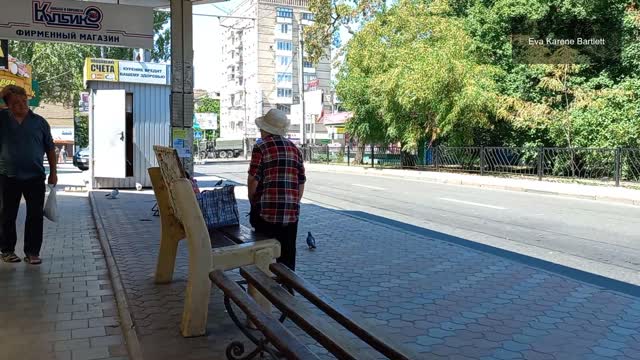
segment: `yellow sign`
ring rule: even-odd
[[[336,133],[339,134],[344,134],[345,132],[345,128],[343,127],[337,127],[336,129]]]
[[[0,90],[6,86],[11,85],[21,86],[26,91],[29,98],[33,98],[34,94],[32,87],[32,70],[31,66],[20,62],[16,59],[10,56],[9,55],[8,69],[0,69]]]
[[[117,82],[119,79],[119,65],[118,60],[108,59],[95,59],[87,58],[85,61],[85,81],[100,81]]]

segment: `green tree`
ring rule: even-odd
[[[219,115],[220,111],[220,100],[218,99],[213,99],[208,96],[204,96],[204,97],[200,99],[195,111],[198,113],[215,113]]]
[[[315,21],[313,25],[305,27],[304,34],[307,57],[312,63],[318,63],[321,58],[331,56],[325,51],[331,46],[335,39],[335,35],[341,26],[346,26],[352,34],[356,34],[353,28],[358,23],[366,22],[372,19],[378,12],[383,11],[386,7],[386,0],[355,0],[347,2],[335,0],[309,0],[309,9],[314,15]]]
[[[171,57],[171,33],[169,25],[170,19],[170,12],[154,11],[154,24],[155,44],[151,55],[152,61],[161,62],[167,62]]]
[[[208,96],[205,96],[199,100],[199,103],[196,107],[195,111],[198,113],[214,113],[218,115],[217,120],[217,129],[213,130],[205,130],[205,136],[206,140],[210,141],[215,139],[219,137],[220,131],[220,99],[213,99]]]
[[[89,140],[88,131],[88,116],[84,115],[77,115],[76,119],[74,126],[75,145],[80,148],[84,148],[88,147]]]
[[[496,95],[492,78],[495,68],[479,63],[471,48],[471,39],[464,33],[462,21],[447,16],[451,10],[445,2],[435,2],[428,4],[402,1],[366,25],[347,45],[346,70],[340,81],[366,84],[368,103],[376,107],[375,116],[366,118],[382,119],[386,141],[401,142],[404,149],[417,149],[420,144],[439,136],[447,137],[450,141],[462,144],[471,142],[470,129],[477,126],[489,126],[488,120],[494,113]],[[349,99],[353,96],[347,91],[341,91],[341,97],[349,110],[356,110],[355,104],[359,99]]]

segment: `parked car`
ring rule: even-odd
[[[85,171],[89,169],[89,159],[90,155],[88,147],[83,149],[81,149],[74,154],[73,159],[73,165],[79,169],[83,171]]]

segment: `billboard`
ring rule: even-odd
[[[153,48],[153,9],[148,7],[132,6],[70,0],[0,0],[0,39],[84,43],[117,47],[145,48],[149,49]]]
[[[121,82],[142,83],[149,84],[168,85],[168,75],[167,66],[163,64],[128,61],[118,61],[119,69],[119,81]]]
[[[84,76],[86,81],[102,81],[117,82],[119,78],[119,65],[117,60],[109,59],[85,59],[85,72]]]
[[[102,59],[88,58],[85,61],[84,74],[84,81],[91,81],[124,82],[134,83],[149,84],[166,85],[170,84],[170,72],[166,64],[149,63],[108,59]]]
[[[201,129],[206,130],[213,130],[217,129],[217,114],[215,113],[195,113],[194,115],[196,119],[196,122],[199,123]]]

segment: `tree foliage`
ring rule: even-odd
[[[584,2],[572,0],[431,0],[401,0],[388,9],[381,2],[354,3],[346,7],[327,0],[314,0],[317,22],[310,36],[315,36],[312,48],[325,44],[323,34],[334,34],[337,26],[359,22],[361,26],[345,48],[346,56],[338,77],[337,91],[347,110],[355,112],[346,129],[353,135],[370,142],[397,141],[410,148],[435,138],[448,145],[535,146],[638,146],[640,63],[640,12],[635,0],[595,0]],[[585,24],[597,34],[608,36],[612,45],[605,48],[568,49],[563,47],[551,51],[574,56],[571,62],[537,63],[518,57],[511,42],[513,36],[533,23],[531,33],[542,38],[560,36]]]
[[[77,120],[75,121],[74,128],[75,145],[79,148],[84,148],[88,147],[89,143],[89,125],[88,116],[84,115],[76,116]]]
[[[463,135],[472,133],[451,130],[481,125],[490,126],[489,119],[494,112],[496,96],[492,79],[493,67],[479,63],[471,50],[471,40],[464,32],[462,22],[449,19],[447,15],[450,10],[445,3],[437,2],[429,4],[402,1],[363,27],[347,46],[346,64],[339,77],[338,93],[347,108],[355,112],[354,121],[359,126],[349,125],[349,129],[354,130],[358,128],[382,130],[386,142],[402,142],[405,148],[417,149],[419,143],[441,136],[448,137],[459,143],[468,143],[472,140]]]
[[[312,63],[318,63],[321,58],[331,56],[325,51],[332,45],[341,43],[336,36],[340,26],[347,26],[352,34],[356,32],[351,28],[360,22],[365,22],[372,19],[376,14],[385,9],[386,4],[385,0],[349,0],[345,1],[333,0],[309,0],[309,10],[314,13],[315,21],[313,25],[305,27],[304,34],[307,57]]]
[[[198,113],[213,113],[220,114],[220,100],[218,99],[213,99],[208,96],[205,96],[199,100],[199,103],[195,111]]]
[[[161,62],[167,62],[171,57],[171,33],[169,24],[170,20],[170,12],[154,11],[154,24],[153,28],[155,36],[155,45],[151,53],[151,57],[152,61]]]

